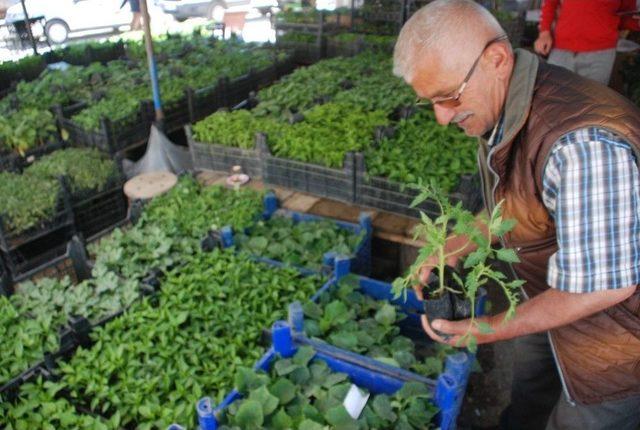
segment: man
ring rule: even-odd
[[[394,51],[394,73],[406,81],[423,101],[430,101],[440,125],[454,123],[471,136],[480,136],[479,159],[485,202],[489,210],[504,199],[503,216],[519,222],[502,245],[516,250],[521,262],[512,266],[517,276],[526,281],[523,290],[528,299],[519,305],[514,318],[502,324],[503,314],[481,318],[494,329],[490,335],[473,330],[479,344],[517,338],[511,406],[503,415],[507,429],[596,429],[637,430],[640,420],[640,288],[640,179],[637,163],[640,146],[640,111],[628,101],[602,85],[546,63],[524,49],[513,52],[498,22],[484,9],[470,0],[436,0],[415,13],[402,29]],[[434,333],[423,316],[423,328],[434,340],[455,345],[470,321],[432,321],[433,328],[453,336],[446,341]],[[455,251],[468,242],[464,237],[449,237],[446,249]],[[424,284],[433,266],[426,263],[418,276]],[[447,262],[452,265],[473,250],[469,246]],[[561,384],[566,395],[559,395]]]
[[[535,51],[542,55],[549,55],[548,62],[568,69],[583,76],[607,85],[609,81],[615,58],[619,30],[638,30],[638,23],[630,13],[636,9],[636,0],[543,0],[538,38],[534,44]],[[552,35],[552,26],[555,22],[555,27]]]

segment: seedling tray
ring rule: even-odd
[[[185,127],[185,132],[193,164],[195,170],[208,170],[226,172],[231,172],[232,167],[238,165],[242,167],[242,171],[252,177],[262,177],[262,161],[260,155],[259,143],[255,149],[243,149],[212,143],[196,141],[193,137],[193,133],[190,125]]]
[[[280,320],[272,326],[273,347],[255,364],[254,369],[267,372],[278,357],[288,358],[293,356],[300,346],[310,346],[317,352],[314,358],[326,362],[332,371],[347,374],[352,383],[368,390],[373,394],[392,394],[399,390],[406,382],[416,382],[425,384],[434,394],[434,403],[440,410],[436,421],[443,430],[455,429],[455,421],[449,421],[450,412],[458,405],[460,391],[457,372],[460,362],[466,363],[469,359],[464,353],[456,356],[457,361],[449,360],[446,365],[446,371],[435,380],[429,379],[408,371],[384,364],[372,359],[316,341],[307,338],[293,327]],[[240,393],[233,389],[215,409],[209,398],[200,399],[196,406],[199,418],[200,428],[204,430],[215,430],[220,424],[217,417],[234,402],[241,398]]]
[[[265,210],[263,214],[263,220],[268,220],[274,217],[283,217],[290,218],[295,223],[303,222],[328,221],[334,223],[340,228],[354,233],[363,235],[352,257],[348,259],[354,272],[366,275],[370,273],[371,264],[372,221],[370,215],[365,213],[360,215],[358,224],[341,221],[331,218],[307,214],[289,210],[277,209],[279,204],[275,194],[269,192],[264,199]],[[293,266],[304,275],[311,275],[319,273],[330,273],[334,269],[335,261],[341,257],[332,252],[326,252],[323,258],[323,268],[319,271],[307,267]],[[234,238],[232,229],[227,226],[220,231],[222,246],[227,248],[234,245]],[[276,267],[292,267],[283,262],[260,256],[255,255],[251,258]],[[250,226],[246,231],[250,231]]]
[[[418,190],[402,184],[379,177],[371,177],[366,172],[364,154],[359,153],[355,155],[355,172],[356,204],[379,209],[415,218],[420,218],[420,210],[431,216],[439,216],[439,209],[435,203],[428,201],[423,203],[415,208],[411,207],[412,200],[419,194]],[[474,175],[465,175],[460,178],[459,186],[449,197],[452,202],[462,202],[464,207],[474,212],[480,210],[482,206],[482,201],[478,178]]]

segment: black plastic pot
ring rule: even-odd
[[[432,292],[439,288],[439,278],[435,273],[431,281],[423,288],[424,304],[424,311],[428,318],[429,324],[436,319],[452,320],[453,321],[465,319],[471,317],[471,303],[461,292],[457,294],[447,290],[437,297],[430,297]],[[453,268],[449,266],[445,266],[444,275],[445,276],[444,283],[450,288],[457,289],[458,285],[453,276],[454,273],[458,275],[460,279],[464,279],[464,275],[459,273]],[[437,334],[446,340],[449,336],[436,330],[432,330]]]

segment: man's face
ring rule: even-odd
[[[433,103],[434,113],[439,124],[446,125],[453,123],[459,127],[469,136],[481,136],[491,129],[496,124],[497,118],[495,111],[495,92],[493,88],[495,82],[487,76],[482,64],[478,64],[460,97],[458,106],[452,107],[445,104]],[[426,61],[418,66],[414,79],[410,84],[418,96],[423,99],[436,100],[446,97],[457,96],[468,70],[449,70],[438,61]]]

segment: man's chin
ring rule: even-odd
[[[460,123],[457,123],[459,124],[455,124],[469,137],[478,137],[482,135],[482,133],[479,133],[471,127],[466,126]]]

